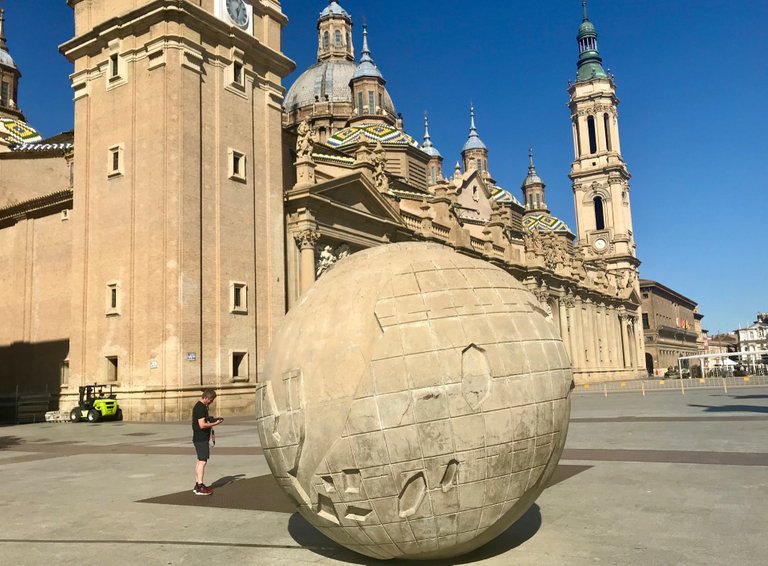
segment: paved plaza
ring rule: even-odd
[[[555,477],[530,511],[497,540],[451,564],[590,565],[594,564],[647,565],[764,564],[768,551],[768,505],[768,387],[739,387],[653,391],[575,393],[566,449]],[[253,418],[231,418],[217,429],[217,442],[205,479],[218,489],[211,498],[192,495],[194,459],[189,423],[47,423],[0,427],[0,469],[4,490],[0,511],[4,523],[0,538],[0,555],[4,564],[29,565],[149,564],[154,565],[229,565],[372,564],[377,562],[349,552],[313,531],[275,486],[260,449]]]

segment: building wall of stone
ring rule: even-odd
[[[120,13],[122,7],[137,9],[121,15],[125,25],[101,31],[93,42],[86,34],[63,46],[75,65],[75,210],[71,369],[68,392],[72,396],[80,383],[113,380],[119,397],[126,400],[126,418],[160,412],[170,421],[183,413],[184,396],[198,395],[202,386],[241,390],[246,383],[252,392],[275,324],[284,315],[281,108],[280,74],[288,73],[291,63],[278,52],[270,52],[241,35],[220,33],[229,28],[204,12],[176,3],[167,12],[147,18],[143,6],[93,1],[88,18],[76,8],[76,29],[86,33],[99,18]],[[256,21],[255,29],[268,30],[267,43],[278,46],[280,25]],[[112,77],[110,57],[118,55],[120,76]],[[116,308],[110,304],[113,284],[119,293]],[[113,152],[119,152],[119,171],[112,171]],[[235,287],[240,289],[242,305],[234,306]],[[234,64],[241,65],[241,84],[236,83]],[[152,391],[166,391],[151,403],[148,396]],[[232,406],[247,404],[248,394]]]
[[[0,310],[2,321],[0,325],[0,394],[12,393],[18,388],[21,393],[48,391],[53,394],[58,394],[62,364],[67,359],[69,344],[71,253],[71,221],[63,219],[60,210],[54,210],[49,215],[21,219],[14,224],[0,228]]]
[[[69,165],[66,159],[61,155],[39,157],[28,153],[5,153],[0,155],[0,209],[8,206],[69,188],[70,184]]]

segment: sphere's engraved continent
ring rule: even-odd
[[[336,263],[289,314],[272,347],[265,371],[267,379],[257,389],[257,415],[262,448],[279,485],[296,501],[302,515],[328,537],[360,553],[377,558],[445,558],[468,552],[503,532],[530,507],[554,469],[564,446],[570,409],[569,395],[572,382],[570,363],[554,325],[530,306],[537,303],[514,277],[489,264],[432,244],[398,244],[366,250]]]

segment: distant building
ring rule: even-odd
[[[719,334],[710,337],[705,333],[704,337],[705,341],[704,354],[722,354],[738,351],[738,339],[735,333],[727,333]],[[704,358],[703,363],[705,372],[705,376],[711,376],[716,370],[720,370],[727,366],[723,366],[723,359],[719,358]]]
[[[667,369],[677,367],[679,356],[698,355],[700,339],[697,330],[701,328],[700,320],[704,317],[698,311],[698,303],[656,281],[641,279],[640,284],[646,365],[649,375],[663,375]]]
[[[764,312],[757,314],[755,323],[745,328],[735,331],[737,338],[739,351],[751,352],[764,351],[768,350],[768,313]],[[765,358],[757,354],[745,357],[744,361],[750,364],[761,364]]]

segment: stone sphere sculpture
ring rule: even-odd
[[[271,346],[256,401],[258,429],[265,456],[280,486],[298,505],[300,514],[326,536],[354,551],[374,558],[433,559],[454,557],[481,546],[507,529],[534,503],[557,464],[564,445],[570,413],[571,365],[558,333],[538,301],[510,274],[487,262],[467,257],[439,244],[407,243],[375,247],[342,259],[326,272],[289,312]]]

